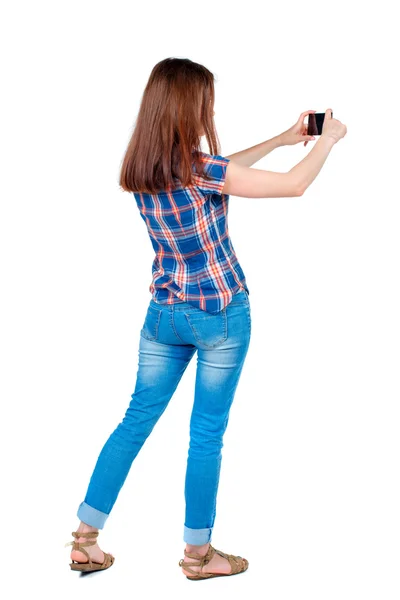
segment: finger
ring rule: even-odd
[[[302,123],[307,115],[317,112],[314,110],[310,110],[302,112],[298,120],[298,123]]]
[[[311,135],[308,135],[307,132],[308,127],[306,125],[302,130],[301,132],[301,136],[303,140],[305,140],[310,141],[315,140],[315,136]]]
[[[304,146],[306,146],[309,140],[310,141],[314,141],[315,139],[315,137],[313,136],[306,136],[306,141],[304,142]]]

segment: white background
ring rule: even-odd
[[[7,598],[36,593],[43,598],[102,598],[210,597],[328,600],[399,599],[400,520],[399,361],[399,121],[394,4],[262,2],[80,2],[14,2],[3,6],[1,18],[2,81],[1,140],[1,243],[2,553],[6,557],[1,586],[9,585]],[[218,549],[247,557],[251,565],[244,576],[212,579],[198,587],[184,577],[177,563],[183,555],[184,483],[195,372],[193,359],[166,411],[138,455],[98,542],[117,558],[111,570],[82,577],[68,569],[71,533],[78,525],[76,511],[85,494],[95,461],[106,439],[123,417],[135,385],[140,331],[148,303],[153,249],[132,195],[118,189],[119,170],[152,66],[168,56],[187,57],[208,67],[216,76],[215,120],[224,156],[275,136],[293,125],[302,111],[328,109],[349,128],[346,137],[335,145],[319,175],[302,197],[282,199],[230,198],[230,235],[249,286],[252,317],[252,339],[225,436],[213,545]],[[313,143],[277,149],[253,166],[275,171],[287,171],[309,153]]]

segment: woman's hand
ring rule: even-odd
[[[309,110],[302,113],[301,114],[297,122],[290,128],[286,131],[279,135],[281,142],[282,146],[290,145],[294,145],[300,142],[304,142],[305,147],[309,141],[315,140],[315,137],[307,135],[307,130],[308,124],[304,124],[304,120],[307,115],[317,112],[314,110]]]

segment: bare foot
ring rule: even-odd
[[[98,545],[97,540],[96,543],[92,545],[88,546],[83,546],[88,553],[92,562],[95,562],[101,564],[104,562],[105,557],[103,552]],[[97,538],[88,537],[90,538],[85,537],[85,533],[88,532],[99,531],[96,528],[85,525],[86,526],[81,527],[76,530],[78,532],[82,532],[82,537],[74,538],[76,542],[82,543],[88,541],[95,541]],[[89,562],[87,556],[83,552],[76,550],[72,550],[70,556],[72,561],[83,563]]]
[[[190,569],[196,572],[208,573],[221,574],[227,574],[231,573],[231,566],[228,560],[215,552],[209,563],[200,568],[200,566],[190,566]],[[187,545],[186,547],[186,551],[196,553],[204,556],[209,549],[210,543],[209,543],[197,548],[196,550],[190,549],[191,547]],[[201,559],[195,559],[188,557],[185,555],[182,563],[189,562],[197,562]],[[193,576],[193,574],[185,570],[182,565],[182,572],[187,576]]]

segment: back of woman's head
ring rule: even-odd
[[[205,67],[188,59],[167,58],[154,66],[144,91],[135,126],[122,163],[119,183],[123,190],[151,193],[174,189],[178,185],[185,187],[192,184],[192,163],[195,162],[197,174],[203,175],[203,166],[200,159],[201,145],[201,136],[205,134],[211,155],[219,154],[219,142],[214,123],[214,75]]]

